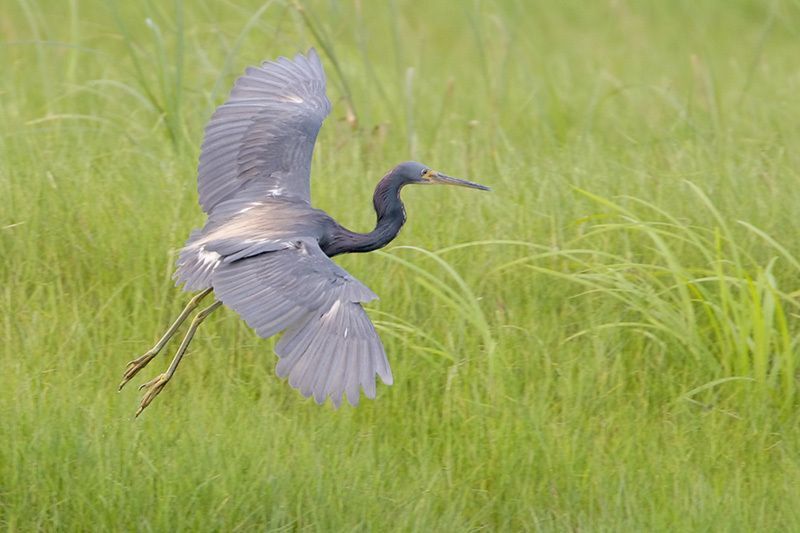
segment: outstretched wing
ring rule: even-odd
[[[330,111],[330,103],[326,95],[326,79],[319,57],[312,48],[307,55],[299,54],[292,60],[282,57],[273,62],[266,61],[259,67],[250,67],[236,82],[227,101],[216,110],[206,128],[198,169],[198,188],[200,205],[206,213],[210,213],[218,203],[229,200],[244,204],[262,199],[266,195],[291,196],[310,203],[310,168],[313,149],[321,124]]]
[[[338,408],[345,394],[351,404],[358,405],[360,387],[368,398],[375,398],[375,377],[376,373],[389,386],[392,382],[392,374],[381,342],[361,303],[378,298],[373,292],[329,259],[312,239],[287,242],[284,249],[267,252],[219,265],[213,276],[215,296],[239,314],[260,336],[267,338],[280,331],[287,330],[275,348],[280,359],[276,373],[281,377],[288,377],[289,383],[307,397],[312,395],[319,404],[329,396]]]

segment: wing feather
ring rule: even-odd
[[[292,60],[282,57],[274,61],[266,61],[259,67],[247,67],[244,75],[237,79],[227,101],[216,110],[206,128],[198,168],[198,188],[200,203],[205,213],[211,213],[218,204],[232,201],[242,204],[259,200],[268,195],[290,197],[310,203],[310,165],[315,141],[323,121],[330,111],[330,103],[326,95],[326,78],[318,56],[312,48],[307,55],[299,54]]]
[[[337,408],[345,396],[352,405],[358,405],[360,388],[369,399],[376,396],[376,375],[389,385],[392,381],[391,373],[381,341],[361,304],[377,298],[373,292],[325,256],[315,241],[303,239],[284,243],[283,249],[273,249],[235,261],[223,261],[213,275],[215,293],[220,300],[239,314],[261,337],[269,337],[280,331],[286,331],[274,349],[280,358],[276,368],[277,375],[285,378],[306,397],[313,396],[318,403],[323,403],[329,396]]]

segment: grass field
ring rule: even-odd
[[[0,15],[0,405],[0,527],[7,531],[70,530],[557,531],[800,531],[800,234],[800,4],[796,1],[545,1],[239,2],[151,2],[7,0]],[[352,229],[372,229],[372,186],[393,164],[410,158],[493,187],[492,194],[444,187],[405,190],[409,221],[397,241],[384,251],[338,261],[382,297],[370,310],[388,351],[397,382],[357,408],[318,407],[274,376],[273,340],[258,339],[232,311],[219,311],[204,324],[173,382],[139,419],[131,418],[141,396],[132,388],[115,393],[125,363],[149,348],[188,299],[170,280],[176,251],[203,220],[196,198],[196,162],[204,124],[245,66],[315,45],[323,54],[334,110],[320,133],[312,174],[313,201]],[[151,363],[135,386],[166,368],[170,353]]]

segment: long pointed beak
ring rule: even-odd
[[[472,188],[487,191],[492,191],[489,187],[473,182],[445,175],[438,172],[431,172],[428,176],[431,182]]]

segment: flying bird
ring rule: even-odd
[[[387,386],[394,381],[382,343],[362,305],[378,296],[330,259],[339,254],[368,252],[385,246],[396,237],[407,217],[399,193],[405,185],[439,183],[489,190],[483,185],[447,176],[420,163],[408,161],[395,166],[378,182],[372,198],[377,218],[375,230],[364,234],[346,229],[326,213],[310,205],[310,170],[313,150],[319,130],[331,107],[326,94],[326,77],[319,57],[313,48],[291,60],[284,57],[249,68],[238,78],[226,102],[217,108],[206,127],[198,167],[199,204],[209,218],[202,229],[194,230],[179,254],[174,280],[187,292],[197,292],[154,347],[127,364],[119,390],[157,355],[203,299],[213,292],[214,302],[196,314],[167,371],[139,387],[145,390],[136,417],[152,402],[173,376],[200,323],[222,304],[237,312],[263,339],[284,332],[275,349],[279,359],[275,372],[303,394],[323,404],[329,396],[337,408],[345,396],[352,405],[358,405],[361,388],[369,399],[376,397],[376,373]]]

